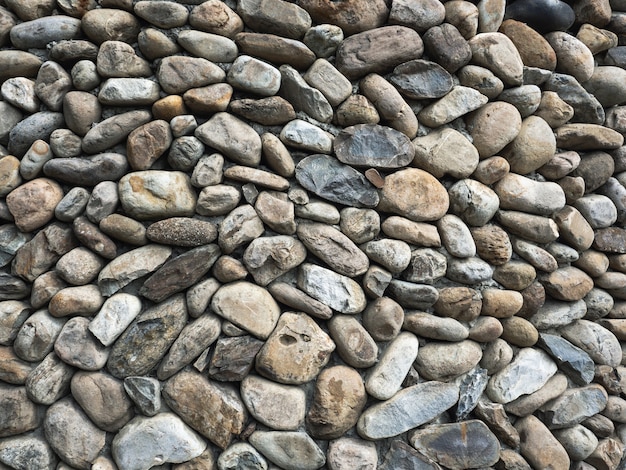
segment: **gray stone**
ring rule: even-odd
[[[399,468],[410,470],[437,470],[438,464],[431,462],[425,456],[418,452],[412,447],[400,439],[396,439],[391,442],[390,448],[385,456],[384,462],[378,468],[381,470],[391,470]]]
[[[281,142],[288,146],[313,152],[327,154],[331,153],[333,141],[333,136],[319,127],[300,119],[294,119],[285,125],[281,131],[280,136]]]
[[[403,94],[412,99],[417,99],[440,98],[447,94],[452,88],[454,83],[453,82],[452,75],[437,63],[421,59],[416,59],[403,63],[395,68],[389,79],[391,83],[398,87]]]
[[[241,192],[236,188],[229,185],[215,184],[217,185],[208,186],[202,189],[198,198],[196,210],[199,215],[206,216],[226,215],[238,206],[241,196]],[[248,217],[252,217],[252,214],[248,208],[239,210],[249,213]]]
[[[483,260],[477,257],[470,257],[466,258],[453,258],[448,261],[446,276],[450,279],[457,282],[470,285],[477,284],[487,281],[492,277],[494,272],[493,267]]]
[[[365,384],[368,394],[380,400],[387,400],[394,396],[401,388],[402,384],[412,365],[418,356],[418,352],[419,344],[416,336],[409,332],[403,332],[391,341],[380,357],[377,364],[369,371]]]
[[[18,436],[4,439],[0,444],[0,462],[9,466],[8,468],[21,469],[25,469],[31,466],[43,470],[53,470],[57,467],[58,459],[47,442],[43,437],[32,434]]]
[[[451,91],[437,101],[427,106],[418,113],[418,119],[427,126],[435,128],[448,123],[462,116],[483,106],[488,102],[488,98],[475,89],[459,85],[452,87]]]
[[[267,459],[286,470],[314,470],[323,466],[326,460],[325,455],[312,438],[303,432],[285,431],[254,431],[250,437],[250,443],[264,455]],[[289,452],[285,451],[289,448]]]
[[[82,317],[73,317],[65,323],[54,344],[54,350],[58,357],[68,364],[81,369],[91,371],[95,371],[101,369],[106,363],[109,356],[109,350],[100,344],[91,334],[88,329],[89,323],[89,319]]]
[[[70,398],[55,403],[47,410],[43,426],[48,443],[64,462],[78,469],[87,470],[91,468],[91,463],[105,446],[105,432],[97,428],[80,408],[72,399]]]
[[[525,394],[530,394],[538,390],[545,385],[548,380],[557,372],[557,366],[547,354],[540,350],[529,348],[523,348],[518,353],[513,362],[492,376],[489,382],[486,390],[489,397],[494,401],[500,403],[508,403]]]
[[[124,379],[124,388],[129,397],[135,404],[143,415],[148,416],[153,416],[157,414],[161,407],[161,386],[159,381],[155,378],[138,376],[131,376]]]
[[[63,361],[53,352],[45,357],[29,375],[26,381],[26,390],[30,399],[34,402],[46,405],[51,405],[69,393],[70,389],[70,381],[76,369]]]
[[[181,332],[187,320],[187,311],[183,295],[179,294],[142,312],[124,332],[115,343],[111,349],[108,361],[107,368],[112,375],[118,378],[147,374],[159,363],[169,348]],[[136,352],[140,346],[143,355],[137,357]]]
[[[362,437],[372,440],[393,437],[434,419],[451,407],[457,402],[459,395],[459,387],[453,383],[446,383],[432,381],[422,383],[403,389],[388,400],[374,405],[366,409],[361,415],[357,424],[357,431]],[[422,405],[418,407],[414,406],[416,399]]]
[[[379,201],[379,197],[374,187],[367,181],[363,175],[348,165],[341,164],[338,160],[332,157],[323,155],[312,155],[301,160],[296,167],[296,179],[306,189],[329,201],[355,207],[376,207]]]
[[[363,326],[354,316],[344,315],[334,315],[332,319],[328,322],[329,333],[336,345],[338,354],[349,365],[356,368],[363,368],[370,367],[376,363],[378,359],[378,347],[374,340]]]
[[[139,294],[155,302],[160,302],[173,295],[191,286],[201,279],[211,268],[219,256],[220,252],[219,247],[214,244],[209,244],[191,249],[174,258],[170,259],[145,281],[139,291]]]
[[[593,380],[594,372],[594,365],[593,361],[585,351],[575,346],[565,339],[552,334],[542,333],[538,344],[552,356],[559,366],[561,370],[567,374],[573,381],[580,385],[587,385]]]
[[[221,453],[217,461],[218,470],[234,470],[238,468],[244,467],[262,470],[267,470],[267,462],[252,445],[245,443],[237,443],[228,447],[225,451]]]
[[[335,139],[333,145],[336,156],[341,162],[349,165],[389,169],[407,166],[413,159],[415,151],[408,138],[402,133],[390,128],[373,124],[361,124],[343,129]]]
[[[299,266],[306,259],[306,250],[302,244],[297,240],[291,237],[285,236],[278,236],[276,237],[264,237],[253,240],[244,253],[243,257],[243,261],[257,283],[263,286],[268,284],[285,273]]]
[[[238,51],[235,43],[232,39],[219,35],[190,29],[181,31],[177,37],[177,42],[191,55],[206,59],[214,63],[222,63],[233,62],[237,57]]]
[[[114,106],[143,106],[150,105],[159,99],[160,88],[158,84],[150,80],[141,78],[109,78],[102,84],[98,95],[98,99],[103,105]]]
[[[90,322],[89,329],[95,337],[99,339],[102,344],[106,346],[110,346],[117,339],[140,312],[142,307],[141,300],[137,297],[133,295],[124,293],[118,293],[110,297],[106,300],[97,314]]]
[[[545,83],[544,90],[549,91],[556,92],[562,100],[572,107],[574,111],[573,122],[583,122],[600,124],[605,120],[605,112],[601,104],[593,95],[586,91],[574,77],[570,75],[559,73],[553,73],[549,80]]]
[[[13,45],[19,49],[26,50],[36,48],[45,48],[50,42],[77,38],[80,35],[81,23],[79,19],[57,14],[56,16],[49,16],[23,22],[11,29],[10,38]]]
[[[579,300],[574,302],[565,302],[549,300],[529,319],[538,330],[546,330],[552,328],[568,325],[574,321],[582,318],[586,315],[587,309],[583,300]]]
[[[561,328],[560,330],[564,338],[587,353],[598,364],[605,364],[616,368],[621,362],[621,348],[617,339],[614,334],[602,326],[588,320],[579,319]]]
[[[294,39],[300,39],[311,25],[311,18],[308,12],[299,6],[282,0],[245,0],[238,6],[237,11],[241,16],[244,22],[251,28],[256,31],[269,33]]]
[[[315,54],[317,57],[328,58],[332,56],[345,37],[342,30],[339,26],[332,24],[319,24],[308,29],[304,36],[303,41]]]
[[[300,269],[300,273],[298,279],[298,286],[309,295],[339,312],[349,314],[362,312],[366,305],[366,300],[362,289],[354,280],[325,268],[311,264],[303,264]]]
[[[55,342],[65,322],[65,320],[52,317],[46,310],[39,310],[31,315],[25,320],[16,334],[13,346],[15,353],[22,359],[28,361],[35,362],[43,360],[46,355],[52,351]],[[8,302],[3,302],[3,307]]]
[[[580,198],[575,201],[574,206],[585,218],[591,227],[594,229],[608,228],[616,222],[618,217],[617,209],[613,201],[606,196],[599,194],[590,194]]]
[[[585,460],[595,450],[598,445],[598,439],[591,431],[582,425],[578,424],[564,429],[554,430],[553,434],[565,449],[572,460],[579,461]]]
[[[450,205],[451,212],[460,217],[463,221],[471,226],[482,226],[491,220],[497,211],[499,206],[499,200],[495,192],[487,186],[473,179],[465,179],[457,182],[449,189]]]
[[[252,206],[248,205],[244,205],[238,207],[230,212],[220,225],[219,229],[218,242],[220,247],[225,254],[229,254],[239,247],[246,244],[263,234],[264,230],[263,223]]]
[[[519,211],[541,215],[549,215],[561,209],[565,206],[565,196],[562,189],[558,184],[551,182],[537,182],[523,176],[514,173],[510,173],[494,184],[494,189],[500,200],[500,208],[505,209]]]
[[[23,156],[33,143],[37,140],[42,140],[47,141],[54,130],[60,128],[64,127],[64,119],[63,114],[50,111],[42,111],[31,115],[22,120],[13,127],[9,133],[8,148],[9,152],[19,157]]]
[[[276,94],[280,88],[281,84],[281,75],[278,69],[264,62],[249,56],[241,55],[233,63],[228,73],[227,78],[228,83],[234,87],[245,91],[263,96],[271,96]]]
[[[264,342],[249,335],[244,335],[219,339],[216,344],[214,352],[210,362],[209,373],[209,377],[221,381],[241,381],[248,375],[254,365],[255,358],[264,343]],[[204,364],[199,364],[197,360],[194,366],[199,370],[203,370]],[[224,324],[222,330],[226,330]]]
[[[105,151],[110,148],[121,142],[136,128],[146,123],[151,120],[151,113],[145,110],[135,110],[117,114],[98,123],[89,129],[84,136],[82,146],[83,151],[89,154],[93,154]]]
[[[593,384],[579,388],[572,388],[567,390],[557,398],[544,405],[541,410],[545,424],[551,429],[557,429],[569,427],[580,423],[586,419],[602,411],[607,405],[608,396],[604,388],[597,384]]]
[[[447,468],[453,469],[476,468],[493,465],[498,461],[500,452],[500,444],[497,438],[481,420],[470,420],[459,423],[443,424],[435,424],[424,429],[415,431],[409,438],[411,445],[424,455]],[[480,452],[475,451],[480,448]]]
[[[226,113],[217,113],[210,119],[195,130],[194,135],[206,144],[219,151],[237,163],[250,166],[255,166],[260,162],[262,148],[260,136],[255,131],[242,121]]]
[[[459,132],[450,128],[443,128],[430,132],[427,136],[415,138],[412,143],[415,151],[414,165],[427,171],[438,178],[448,175],[459,179],[469,177],[475,170],[479,162],[479,153],[469,140]]]
[[[303,388],[281,384],[255,375],[249,375],[241,382],[241,397],[252,416],[259,421],[272,429],[284,431],[295,430],[304,423],[306,408],[305,394]]]
[[[113,181],[117,180],[125,174],[128,169],[127,159],[124,155],[116,153],[99,153],[101,154],[87,156],[82,158],[55,158],[47,162],[43,167],[44,173],[48,176],[67,183],[94,186],[104,181]]]
[[[175,94],[179,94],[191,89],[209,85],[223,81],[226,76],[225,72],[215,64],[203,58],[176,56],[170,56],[163,59],[156,73],[157,78],[161,86],[166,93]],[[178,70],[186,70],[185,74],[181,75]]]
[[[348,437],[343,437],[330,442],[327,454],[327,464],[330,470],[347,470],[353,468],[361,468],[361,470],[374,470],[377,464],[378,458],[375,445],[372,443],[361,439]]]
[[[97,70],[98,74],[105,78],[118,77],[137,77],[148,76],[152,75],[149,62],[137,56],[131,45],[121,41],[106,41],[100,47],[98,51],[97,62]]]
[[[189,427],[175,414],[167,412],[150,417],[137,417],[126,425],[115,437],[112,443],[112,454],[118,467],[133,470],[139,470],[167,463],[179,463],[186,462],[202,454],[206,447],[206,442],[193,430]]]
[[[292,67],[288,65],[283,65],[280,67],[281,79],[281,93],[293,106],[296,111],[302,111],[314,119],[321,122],[328,122],[332,119],[333,113],[332,107],[321,91],[310,86],[300,74]]]

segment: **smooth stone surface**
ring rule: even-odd
[[[523,395],[535,392],[545,385],[548,380],[557,372],[557,366],[547,354],[540,350],[528,348],[522,348],[512,362],[502,370],[493,375],[488,384],[486,392],[491,399],[499,403],[508,403]]]
[[[357,424],[357,430],[360,435],[370,440],[396,436],[413,428],[432,420],[451,407],[458,400],[459,392],[458,386],[453,383],[447,383],[431,381],[415,385],[404,389],[387,401],[373,405],[365,410],[361,415]],[[414,402],[419,399],[423,406],[417,407],[413,406]]]
[[[250,437],[250,443],[271,461],[285,470],[314,470],[323,466],[326,460],[325,455],[315,442],[307,434],[302,432],[282,431],[255,431]],[[290,449],[289,453],[285,449]]]

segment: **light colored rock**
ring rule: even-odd
[[[365,385],[367,392],[372,396],[380,400],[387,400],[396,394],[401,388],[402,383],[407,375],[412,364],[418,355],[418,351],[419,345],[416,336],[408,332],[403,332],[391,341],[381,356],[378,363],[371,369],[366,380]]]
[[[168,463],[182,463],[200,455],[206,449],[206,442],[177,416],[173,413],[168,412],[159,414],[153,417],[137,417],[120,430],[112,444],[112,453],[118,467],[133,470],[141,470]]]
[[[315,378],[330,359],[330,355],[335,348],[335,344],[331,339],[307,314],[287,312],[282,314],[274,330],[256,357],[256,370],[262,375],[284,384],[303,384]]]
[[[309,435],[303,432],[283,431],[254,431],[250,437],[250,443],[264,455],[267,459],[286,470],[315,470],[323,466],[326,460],[325,455]]]
[[[299,387],[281,384],[255,375],[249,375],[241,382],[241,397],[248,410],[253,417],[272,429],[284,431],[297,430],[304,422],[306,407],[305,391]]]
[[[479,161],[479,153],[469,140],[456,130],[449,128],[442,128],[434,131],[423,137],[418,137],[412,141],[415,151],[414,165],[427,171],[438,178],[442,178],[446,174],[459,179],[468,177],[474,172]]]
[[[212,298],[211,307],[215,313],[257,336],[266,340],[275,327],[280,315],[280,308],[266,289],[244,281],[228,284],[219,288]]]
[[[402,390],[388,400],[371,406],[362,413],[357,424],[357,431],[362,437],[371,440],[393,437],[432,420],[451,407],[458,401],[459,387],[453,383],[446,383],[431,381],[411,386]],[[417,399],[422,405],[418,407],[414,405]]]

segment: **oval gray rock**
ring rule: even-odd
[[[128,169],[128,162],[124,155],[116,153],[102,153],[100,154],[87,156],[80,158],[54,158],[44,164],[43,170],[45,175],[70,184],[89,186],[94,186],[104,181],[116,181],[124,175]]]

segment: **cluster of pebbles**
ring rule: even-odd
[[[622,468],[626,438],[626,145],[626,0],[482,0],[478,2],[426,0],[186,0],[0,0],[0,416],[0,470],[273,469],[600,469]]]

